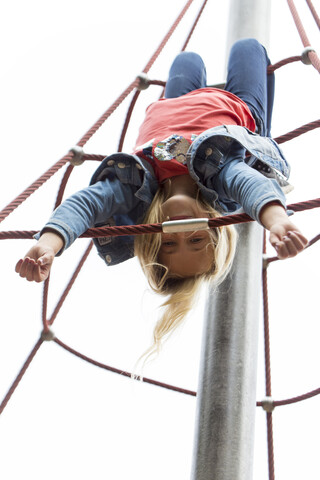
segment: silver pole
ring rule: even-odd
[[[227,44],[227,53],[228,53],[233,43],[242,38],[255,38],[267,48],[268,48],[269,43],[271,9],[271,0],[230,0],[230,7],[228,31]]]
[[[198,391],[194,453],[191,480],[248,480],[252,479],[255,418],[259,307],[260,303],[262,251],[262,229],[257,223],[238,225],[239,240],[233,270],[217,291],[211,290],[208,296]],[[268,40],[270,9],[270,0],[230,0],[229,29],[227,47],[227,53],[233,43],[241,38],[254,37],[267,46]]]
[[[261,279],[262,245],[262,228],[256,224],[237,226],[240,239],[232,272],[218,290],[209,292],[204,330],[204,339],[197,400],[197,420],[192,479],[197,480],[248,480],[252,478],[256,392],[256,381],[259,305]]]

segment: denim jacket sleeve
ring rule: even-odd
[[[236,157],[230,153],[224,163],[214,181],[213,186],[219,197],[219,203],[229,205],[230,201],[238,204],[238,207],[242,206],[243,210],[252,218],[261,224],[259,217],[262,207],[268,203],[274,201],[278,201],[286,209],[286,202],[285,197],[281,189],[276,180],[265,177],[261,173],[247,165],[243,160],[243,155]],[[233,209],[227,208],[229,211]]]
[[[135,194],[138,186],[122,183],[116,179],[105,178],[103,181],[100,181],[72,195],[61,204],[54,212],[44,228],[49,228],[55,231],[61,235],[64,241],[64,246],[59,255],[67,248],[83,233],[89,228],[93,227],[97,224],[104,222],[115,214],[125,214],[136,207],[139,201]]]
[[[287,178],[290,172],[290,167],[276,143],[270,137],[261,137],[248,131],[243,127],[234,125],[230,126],[223,125],[207,130],[196,138],[189,150],[187,158],[190,174],[196,181],[205,198],[211,203],[217,202],[224,212],[232,213],[242,207],[250,217],[259,222],[260,211],[264,205],[272,201],[279,201],[285,208],[286,204],[285,196],[276,180],[266,177],[246,163],[246,151],[268,165],[276,169]]]

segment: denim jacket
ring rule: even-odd
[[[234,212],[242,207],[250,217],[259,222],[259,214],[263,206],[272,201],[279,201],[285,208],[285,197],[276,180],[267,178],[245,162],[248,154],[277,169],[287,178],[290,169],[280,149],[274,140],[254,134],[243,127],[222,125],[205,131],[194,140],[187,154],[187,165],[191,176],[196,182],[204,198],[224,214]],[[72,195],[57,208],[44,228],[50,228],[60,234],[64,240],[64,248],[59,253],[70,246],[74,240],[89,228],[101,226],[141,224],[158,188],[158,183],[151,164],[135,155],[116,153],[104,159],[94,174],[88,187]],[[133,257],[133,236],[118,236],[93,239],[99,254],[108,265],[115,265]]]

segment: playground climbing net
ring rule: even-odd
[[[0,212],[0,222],[5,219],[41,186],[62,168],[66,167],[58,192],[55,208],[61,203],[67,183],[74,168],[86,161],[102,161],[106,156],[95,154],[88,154],[84,152],[83,147],[126,98],[133,92],[132,100],[127,113],[120,139],[118,151],[121,151],[134,107],[142,91],[152,85],[165,86],[165,82],[149,79],[147,74],[190,6],[193,0],[189,0],[142,72],[115,101],[111,106],[68,153],[56,163],[43,175]],[[47,341],[52,341],[74,355],[98,367],[131,378],[131,373],[101,363],[79,352],[67,345],[55,336],[51,328],[60,310],[91,250],[92,246],[91,242],[77,266],[70,280],[49,319],[47,313],[47,306],[49,286],[49,279],[44,283],[42,320],[43,326],[41,334],[5,397],[0,406],[1,415],[22,378],[42,344]],[[256,404],[265,410],[267,419],[269,471],[270,480],[274,479],[272,423],[272,412],[277,407],[305,400],[320,394],[320,387],[314,390],[286,400],[273,400],[271,391],[270,350],[268,303],[267,270],[269,265],[277,261],[277,257],[268,257],[264,253],[262,265],[262,274],[264,317],[265,352],[266,398]],[[305,64],[311,64],[320,74],[320,61],[315,51],[311,46],[294,5],[292,1],[288,0],[289,6],[304,46],[303,54],[285,59],[269,67],[268,73],[293,62],[301,62]],[[158,233],[162,231],[162,224],[105,227],[90,229],[82,237],[94,238],[117,235],[137,235],[147,233]],[[253,221],[247,214],[237,214],[209,220],[209,227],[213,228],[219,226]],[[320,120],[315,120],[275,139],[280,144],[320,127]],[[38,232],[34,231],[0,231],[0,240],[7,239],[30,239]],[[298,212],[320,207],[320,197],[302,202],[288,205],[289,209]],[[191,396],[196,396],[196,392],[144,377],[144,382]],[[182,49],[185,50],[208,0],[205,0],[202,5]],[[311,2],[307,0],[308,5],[320,29],[319,18]],[[320,233],[309,242],[308,248],[314,245],[320,238]]]

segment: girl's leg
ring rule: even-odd
[[[258,133],[262,136],[270,136],[271,122],[274,94],[274,75],[267,75],[267,68],[270,63],[265,48],[254,39],[244,39],[235,43],[231,50],[229,60],[227,82],[225,89],[236,95],[244,101],[249,107],[256,121]],[[292,187],[282,178],[275,171],[282,173],[286,179],[289,176],[290,168],[286,160],[282,157],[264,166],[261,161],[252,156],[246,160],[249,165],[259,170],[266,175],[277,180],[281,187],[286,189],[288,193]]]
[[[244,101],[249,107],[256,121],[259,133],[264,136],[270,136],[271,122],[274,93],[274,75],[267,75],[267,66],[271,63],[264,48],[256,39],[242,39],[235,43],[232,48],[229,56],[227,82],[225,89],[236,95]]]
[[[169,75],[165,90],[165,98],[174,98],[185,94],[193,90],[206,87],[206,69],[203,60],[198,54],[191,52],[182,52],[177,56],[173,62],[169,72]]]

